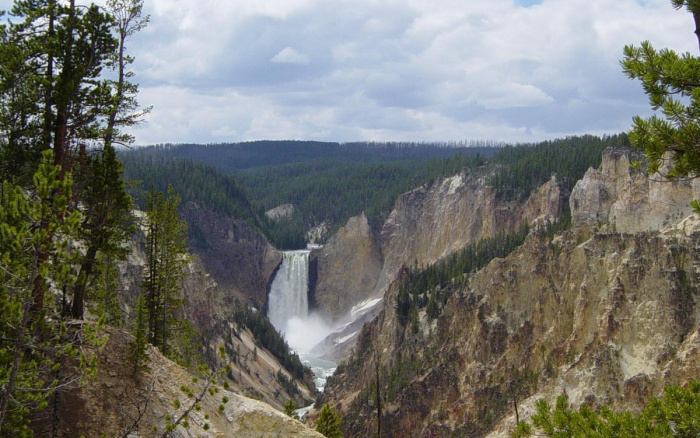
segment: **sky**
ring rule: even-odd
[[[619,133],[630,128],[632,116],[652,114],[640,84],[625,77],[619,65],[624,45],[649,40],[656,46],[697,54],[692,15],[672,8],[669,0],[190,0],[145,0],[145,10],[151,17],[149,27],[128,41],[128,50],[135,58],[133,79],[140,84],[139,103],[154,108],[143,125],[133,129],[137,144],[172,143],[216,143],[271,139],[296,139],[330,141],[423,141],[484,140],[526,142],[583,134]],[[11,0],[0,0],[0,9],[7,9]]]

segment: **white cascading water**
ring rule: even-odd
[[[275,328],[282,333],[288,333],[288,322],[293,318],[306,319],[308,315],[308,264],[310,251],[304,250],[297,251],[284,251],[283,256],[283,261],[272,283],[268,299],[268,318]]]
[[[336,364],[332,362],[320,359],[310,354],[311,349],[325,338],[333,329],[319,316],[308,311],[308,286],[309,250],[284,251],[282,263],[272,282],[268,298],[268,318],[275,328],[283,334],[289,346],[300,355],[303,362],[311,368],[316,377],[315,382],[318,389],[322,391],[327,377],[334,372]]]

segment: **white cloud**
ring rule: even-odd
[[[152,16],[151,25],[129,43],[130,52],[136,56],[135,80],[141,83],[141,104],[154,106],[148,125],[134,130],[138,143],[233,141],[261,138],[311,138],[346,141],[360,139],[427,140],[477,137],[524,141],[578,133],[616,132],[629,128],[633,114],[650,113],[641,86],[623,76],[619,64],[623,46],[649,39],[655,46],[697,53],[692,17],[687,12],[674,10],[668,0],[432,0],[236,0],[222,1],[149,0],[144,5]],[[9,0],[0,0],[0,9],[10,4]]]
[[[509,82],[501,84],[499,86],[487,91],[483,97],[476,100],[487,109],[498,109],[520,107],[530,107],[544,105],[554,102],[553,98],[539,88],[532,85]]]
[[[310,60],[308,56],[291,47],[286,47],[279,52],[273,57],[271,58],[271,62],[276,63],[284,63],[305,65],[309,64]]]

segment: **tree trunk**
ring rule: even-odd
[[[84,302],[86,287],[92,272],[95,262],[97,254],[97,247],[91,245],[87,251],[84,262],[82,263],[77,283],[74,288],[74,292],[71,313],[72,317],[78,319],[82,319],[84,315]]]
[[[75,66],[73,65],[74,33],[75,7],[75,0],[71,0],[70,4],[67,34],[67,39],[64,45],[65,55],[63,64],[63,68],[59,76],[58,96],[56,100],[56,117],[54,129],[54,163],[61,166],[59,178],[63,179],[64,175],[69,169],[67,157],[68,153],[68,113],[69,103],[73,97]]]
[[[699,48],[700,46],[700,10],[696,10],[698,11],[693,11],[693,15],[695,26],[696,26],[695,33],[698,40]]]
[[[381,438],[381,398],[380,389],[379,366],[379,356],[377,350],[375,350],[375,366],[376,388],[377,415],[377,437]]]
[[[54,54],[50,49],[47,58],[46,75],[47,87],[46,87],[44,99],[44,140],[46,149],[51,149],[51,134],[53,130],[53,116],[52,112],[53,106],[53,76]],[[55,36],[54,24],[55,20],[55,0],[50,2],[50,7],[48,27],[48,39],[52,41]]]
[[[114,138],[114,132],[116,124],[116,117],[123,100],[124,96],[125,66],[124,54],[125,48],[125,40],[126,36],[123,32],[119,38],[118,61],[118,75],[117,90],[114,108],[110,111],[105,138],[105,147],[111,146]]]

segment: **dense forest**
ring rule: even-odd
[[[484,141],[439,142],[428,143],[408,142],[359,142],[345,143],[306,141],[255,141],[251,142],[200,145],[194,144],[166,144],[156,145],[141,149],[140,153],[147,155],[160,155],[165,152],[175,158],[200,162],[214,166],[227,173],[236,173],[242,170],[264,167],[272,167],[293,163],[324,162],[364,163],[421,160],[433,158],[448,158],[458,153],[471,154],[478,153],[487,157],[497,148],[503,146],[503,143]]]
[[[373,224],[379,226],[390,212],[397,197],[406,191],[461,172],[487,177],[501,198],[512,199],[526,196],[554,175],[569,190],[589,167],[599,166],[602,150],[608,146],[629,145],[625,134],[609,136],[581,136],[523,145],[502,145],[482,143],[358,143],[348,144],[305,142],[258,142],[227,145],[161,145],[121,154],[127,178],[141,181],[140,187],[133,190],[134,196],[139,199],[139,191],[152,186],[162,190],[170,183],[182,198],[183,203],[197,202],[223,214],[243,219],[260,231],[279,249],[294,249],[304,247],[307,240],[305,233],[310,227],[323,223],[328,225],[328,237],[352,216],[364,212]],[[293,216],[275,221],[267,218],[263,212],[283,204],[292,204],[296,208]]]
[[[182,203],[194,202],[199,203],[221,214],[238,218],[247,222],[253,226],[258,226],[258,217],[246,195],[242,186],[232,177],[218,171],[213,167],[196,162],[185,160],[177,160],[167,155],[155,155],[135,153],[119,155],[125,167],[125,178],[131,181],[131,192],[137,205],[144,205],[145,195],[149,190],[166,191],[169,184],[180,197]]]

